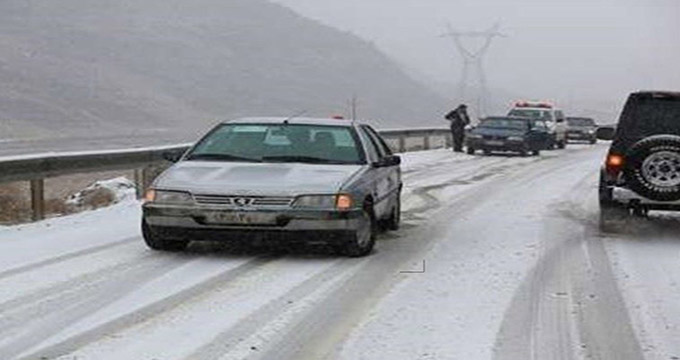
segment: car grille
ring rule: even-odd
[[[288,197],[245,196],[225,195],[215,195],[197,194],[193,197],[198,204],[207,205],[241,206],[288,206],[293,202],[294,198]]]
[[[506,140],[506,136],[498,136],[488,135],[484,135],[483,138],[485,140]]]

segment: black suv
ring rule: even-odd
[[[601,224],[605,227],[630,214],[645,216],[649,210],[680,210],[680,92],[645,91],[631,94],[623,110],[616,128],[602,127],[597,130],[597,137],[604,140],[613,140],[601,171],[599,190],[599,199],[601,214]]]

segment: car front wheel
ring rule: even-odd
[[[142,234],[145,242],[148,247],[154,250],[163,251],[181,251],[185,249],[188,245],[189,241],[183,240],[169,240],[163,238],[156,234],[153,230],[143,219],[142,224]]]
[[[398,230],[400,226],[401,214],[401,205],[400,194],[397,194],[396,203],[392,211],[390,218],[386,221],[385,225],[385,229],[394,231]]]
[[[362,257],[370,254],[375,244],[376,230],[376,222],[373,210],[370,205],[365,206],[357,229],[348,235],[342,251],[346,256],[353,257]]]

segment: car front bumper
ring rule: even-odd
[[[494,151],[513,151],[518,152],[523,150],[527,150],[528,148],[525,142],[521,141],[496,140],[474,139],[469,139],[466,141],[466,145],[474,149]]]
[[[228,209],[215,207],[162,205],[158,204],[148,203],[143,205],[143,218],[146,223],[155,233],[168,238],[176,238],[196,240],[217,240],[248,236],[288,239],[306,238],[307,236],[323,232],[327,234],[326,240],[338,238],[359,228],[363,214],[361,209],[346,211],[279,209]]]
[[[577,131],[572,131],[574,132],[568,132],[567,135],[567,139],[572,140],[579,140],[588,141],[596,139],[596,135],[594,133],[590,133]]]

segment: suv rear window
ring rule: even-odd
[[[618,152],[625,152],[634,143],[646,137],[654,135],[667,134],[680,135],[680,97],[676,96],[670,96],[642,93],[644,94],[633,94],[627,102],[621,115],[612,149]]]
[[[657,134],[671,134],[680,135],[680,98],[666,97],[657,98],[649,97],[643,97],[637,101],[636,107],[634,106],[630,115],[632,120],[628,125],[628,129],[635,134],[646,136]]]

